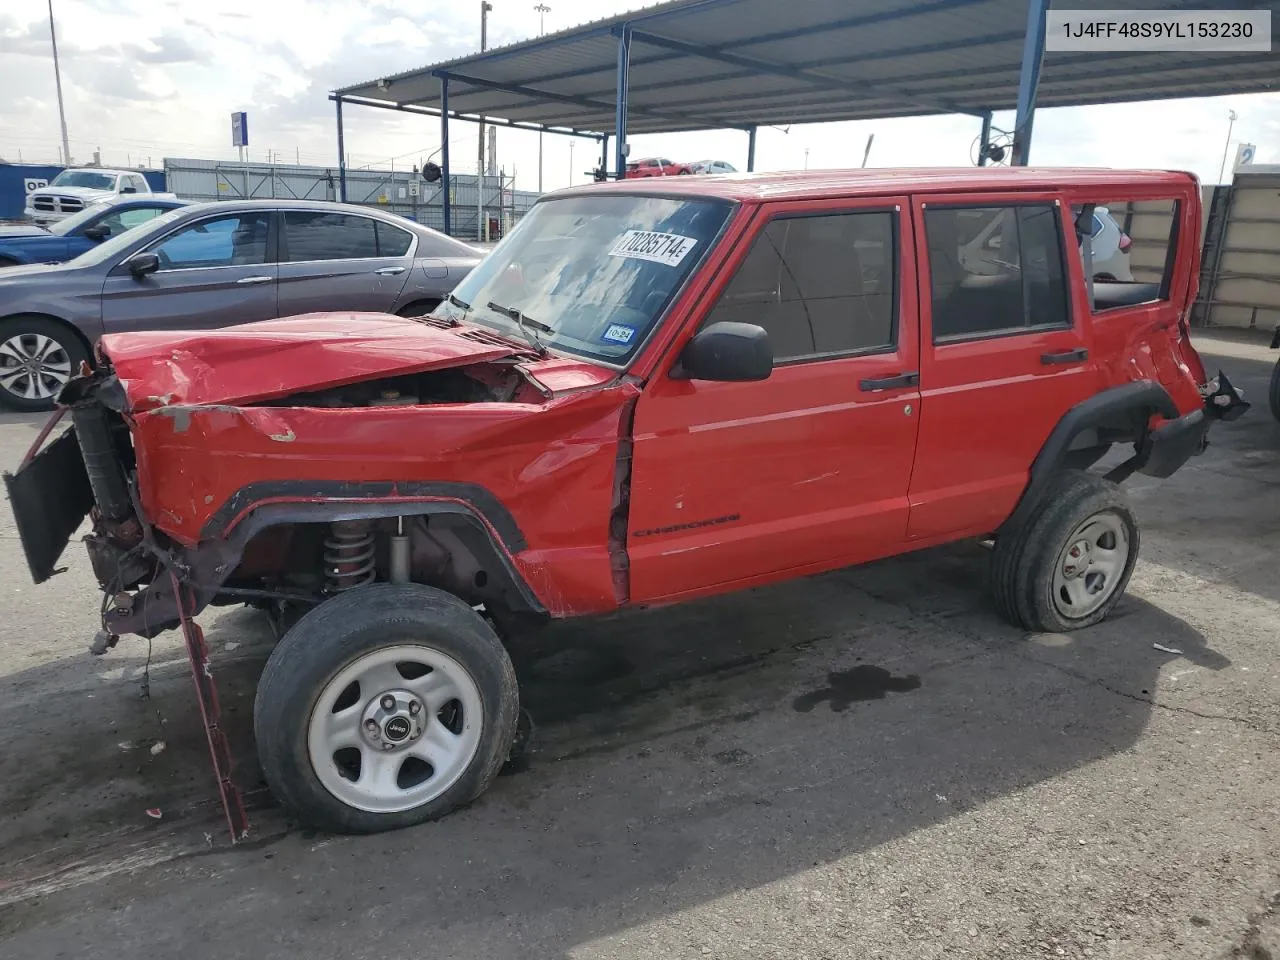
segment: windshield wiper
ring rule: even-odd
[[[466,303],[452,293],[449,293],[446,298],[446,302],[462,310],[464,318],[472,309],[471,304]],[[462,322],[461,318],[455,317],[446,318],[452,327],[460,326]]]
[[[548,350],[542,343],[534,331],[538,330],[548,333],[554,333],[554,328],[526,316],[518,309],[489,301],[487,305],[489,309],[493,310],[515,321],[524,337],[537,352],[540,357],[547,357]]]

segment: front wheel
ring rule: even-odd
[[[1270,409],[1275,419],[1280,420],[1280,361],[1277,361],[1271,375],[1269,387],[1269,401]]]
[[[19,411],[30,412],[53,410],[58,393],[88,357],[84,344],[70,327],[50,318],[37,316],[19,316],[0,322],[0,404]]]
[[[1103,620],[1123,595],[1137,559],[1140,540],[1138,525],[1119,487],[1101,477],[1080,471],[1066,471],[1052,483],[1040,500],[1041,507],[1020,528],[998,535],[992,561],[992,587],[997,604],[1008,619],[1030,631],[1065,632],[1090,626]]]
[[[476,798],[489,786],[508,757],[517,728],[518,694],[513,666],[497,635],[478,614],[458,598],[428,586],[381,584],[356,588],[327,601],[302,617],[279,642],[264,668],[255,699],[255,734],[264,775],[274,795],[299,819],[323,829],[355,833],[373,833],[437,819]]]

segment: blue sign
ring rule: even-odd
[[[248,145],[247,116],[247,112],[239,112],[231,114],[232,128],[232,146],[237,147],[244,147]]]

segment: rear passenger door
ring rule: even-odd
[[[1065,410],[1096,392],[1098,378],[1090,356],[1091,332],[1085,316],[1072,302],[1066,254],[1076,239],[1056,194],[1012,196],[977,195],[913,200],[921,299],[921,410],[919,442],[911,485],[909,535],[915,541],[991,533],[1013,509],[1026,484],[1031,462]]]
[[[281,210],[279,308],[281,317],[323,311],[391,311],[405,283],[413,263],[414,234],[372,217],[324,210],[311,211]]]
[[[915,446],[918,365],[914,279],[905,225],[906,199],[770,204],[759,213],[748,238],[723,267],[699,327],[725,320],[761,325],[768,332],[776,366],[765,381],[716,383],[669,378],[667,368],[651,378],[636,407],[627,546],[633,603],[685,597],[732,585],[745,586],[781,572],[832,568],[894,552],[905,542],[909,483]]]

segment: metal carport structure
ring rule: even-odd
[[[1273,52],[1205,53],[1044,53],[1049,0],[859,0],[855,4],[818,0],[676,0],[527,41],[332,91],[337,113],[340,172],[344,172],[342,109],[345,103],[437,116],[441,123],[445,227],[450,229],[448,125],[458,119],[592,138],[602,143],[602,167],[607,170],[608,143],[613,138],[614,176],[624,175],[628,134],[736,128],[748,134],[748,171],[754,167],[755,132],[760,126],[967,113],[981,121],[983,143],[989,141],[993,111],[1015,109],[1012,163],[1027,164],[1036,108],[1274,91],[1280,81],[1280,58]],[[1125,0],[1126,10],[1272,10],[1273,45],[1278,0],[1256,2]],[[1093,0],[1070,0],[1071,10],[1096,10],[1101,20],[1116,7]]]

